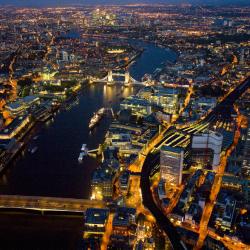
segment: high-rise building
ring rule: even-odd
[[[142,98],[135,96],[130,96],[121,102],[120,106],[121,110],[128,109],[130,109],[133,115],[144,117],[150,115],[152,112],[152,108],[150,102]]]
[[[108,221],[109,211],[108,209],[92,208],[88,208],[86,211],[84,221],[84,238],[87,238],[91,236],[91,235],[94,236],[103,235],[106,229],[107,221]]]
[[[218,166],[220,163],[220,157],[222,146],[223,140],[223,136],[217,132],[209,131],[209,132],[193,136],[192,141],[192,155],[193,161],[203,164],[210,165],[214,168]]]
[[[108,166],[104,166],[97,168],[93,173],[93,174],[91,182],[91,186],[92,194],[91,198],[94,199],[99,200],[108,199],[112,198],[113,192],[113,179],[114,173],[112,169]]]
[[[245,53],[244,49],[241,49],[240,58],[240,63],[243,64],[244,64],[245,60]]]
[[[167,184],[176,185],[180,185],[182,181],[182,175],[184,156],[184,152],[183,148],[177,147],[162,146],[161,150],[160,151],[160,174],[162,179],[165,180]]]
[[[62,60],[66,62],[70,61],[69,60],[69,56],[68,52],[64,51],[62,51]]]
[[[158,86],[154,88],[154,92],[151,97],[150,100],[151,102],[156,104],[162,107],[166,113],[173,114],[177,113],[179,109],[180,101],[180,94],[181,94],[183,90],[181,88],[165,87],[160,86],[159,88]]]

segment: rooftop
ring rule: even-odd
[[[89,208],[86,210],[85,217],[85,223],[90,224],[105,224],[106,221],[109,213],[109,210],[107,209]]]
[[[166,151],[168,151],[176,153],[181,153],[183,150],[183,148],[179,147],[172,147],[164,145],[161,147],[161,150]]]

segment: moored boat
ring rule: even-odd
[[[87,155],[88,153],[88,149],[86,144],[82,144],[81,150],[83,154],[84,152],[84,155]]]
[[[103,108],[99,109],[95,114],[94,112],[94,115],[91,119],[89,123],[89,129],[93,129],[98,123],[102,118],[105,113],[105,108]]]
[[[38,147],[36,146],[32,148],[31,148],[29,152],[32,154],[34,154],[38,149]]]
[[[81,152],[79,155],[78,160],[79,164],[80,163],[83,161],[84,153],[85,152]]]

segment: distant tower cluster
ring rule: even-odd
[[[241,49],[240,56],[240,64],[244,64],[245,60],[245,50],[243,49]]]
[[[62,51],[61,54],[60,60],[63,62],[67,62],[65,63],[70,62],[74,62],[76,58],[74,54],[71,54],[66,51]]]

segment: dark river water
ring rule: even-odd
[[[102,107],[111,107],[115,110],[118,110],[121,99],[137,92],[139,87],[125,88],[119,85],[111,86],[107,86],[103,84],[94,84],[83,89],[79,96],[79,103],[74,106],[69,110],[65,111],[60,111],[54,118],[38,128],[35,129],[34,134],[39,133],[38,140],[32,140],[28,147],[37,146],[38,148],[37,152],[33,154],[27,152],[23,152],[4,174],[0,180],[0,194],[13,194],[33,196],[47,196],[81,198],[89,198],[90,194],[90,182],[92,171],[98,166],[98,162],[94,159],[87,157],[84,159],[82,164],[77,163],[82,143],[86,143],[89,149],[93,149],[103,142],[104,136],[112,119],[107,118],[103,119],[100,125],[90,134],[88,128],[89,121],[95,111]],[[81,218],[58,218],[42,216],[33,216],[13,215],[0,214],[0,230],[1,228],[0,240],[6,244],[6,247],[0,249],[75,249],[81,237],[82,229],[82,222]],[[175,53],[169,50],[157,47],[152,44],[140,43],[140,46],[145,48],[144,52],[130,68],[130,73],[132,77],[138,80],[146,73],[152,74],[156,68],[161,67],[163,62],[175,60]]]

